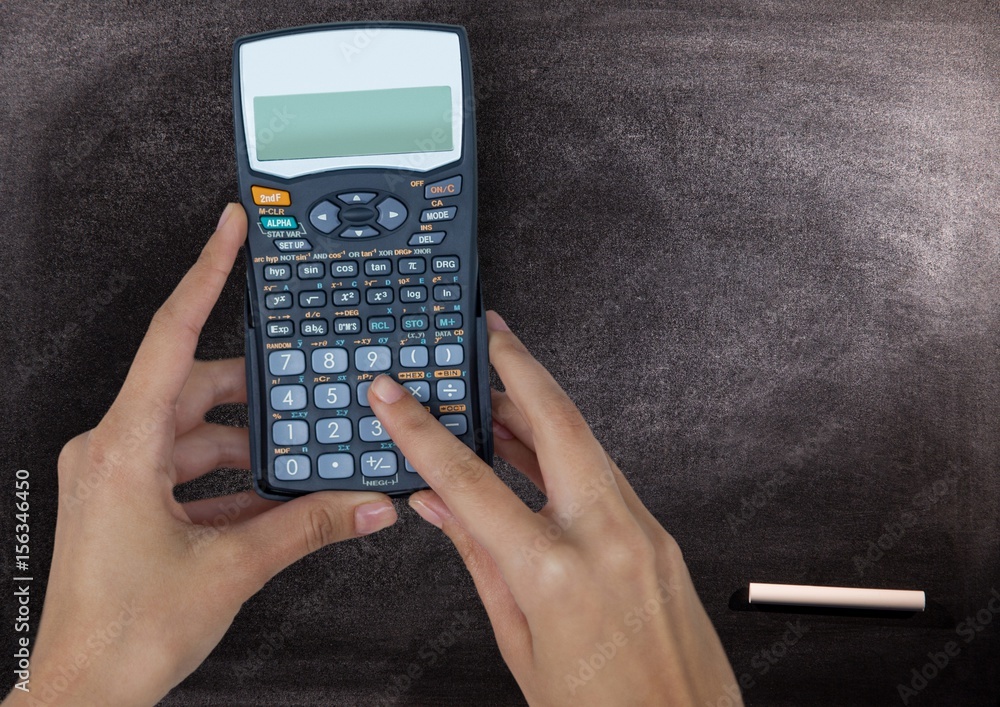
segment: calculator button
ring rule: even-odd
[[[323,409],[334,409],[347,407],[350,402],[350,389],[348,385],[344,383],[333,383],[331,384],[323,384],[317,385],[314,389],[314,402],[317,407]]]
[[[451,272],[455,272],[459,270],[459,258],[456,256],[437,256],[432,259],[432,271],[436,273]]]
[[[288,191],[272,188],[252,185],[251,190],[254,203],[261,206],[291,206],[291,199]]]
[[[355,349],[355,368],[360,371],[381,371],[388,370],[391,365],[391,350],[386,346],[365,346]]]
[[[420,221],[424,223],[431,222],[446,221],[454,219],[457,213],[457,207],[452,206],[448,207],[427,209],[422,211]]]
[[[265,300],[265,307],[268,309],[286,309],[291,308],[293,303],[291,294],[286,292],[284,293],[274,293],[266,295]]]
[[[426,269],[426,261],[422,258],[419,257],[415,258],[406,258],[398,260],[398,270],[400,274],[409,275],[423,274]]]
[[[347,418],[327,418],[318,420],[315,425],[316,438],[317,442],[322,444],[343,443],[349,442],[353,436],[353,430],[351,421]]]
[[[266,230],[296,230],[298,226],[297,220],[293,217],[287,216],[261,216],[261,225]]]
[[[388,304],[392,303],[394,297],[392,288],[371,288],[366,291],[366,300],[368,304]]]
[[[371,226],[365,225],[363,226],[353,226],[345,229],[338,235],[342,238],[367,238],[379,235],[379,232]]]
[[[303,351],[299,350],[283,350],[279,351],[274,351],[269,354],[268,365],[269,371],[273,376],[296,375],[304,373],[305,369],[305,355]]]
[[[449,330],[461,328],[463,324],[462,315],[459,313],[440,313],[435,316],[435,328],[441,330]]]
[[[320,478],[331,479],[340,479],[352,477],[354,473],[354,459],[351,454],[345,453],[321,454],[317,460],[317,473]]]
[[[401,326],[404,331],[423,331],[429,329],[429,320],[427,315],[406,315],[401,318]]]
[[[410,345],[412,346],[405,346],[400,349],[400,365],[407,368],[418,368],[428,366],[428,351],[426,347],[422,346]]]
[[[377,220],[377,224],[390,231],[395,229],[402,225],[408,214],[406,207],[401,202],[394,198],[390,197],[382,201],[376,206],[379,215]]]
[[[340,289],[333,292],[333,304],[338,306],[351,305],[356,305],[360,303],[360,295],[358,290],[354,289]]]
[[[322,233],[329,234],[340,225],[339,214],[339,207],[329,201],[322,201],[311,210],[309,216],[309,220],[313,227]]]
[[[366,204],[373,200],[376,196],[376,193],[366,192],[348,192],[336,195],[342,202],[350,204]]]
[[[313,350],[311,357],[311,362],[312,370],[317,373],[340,373],[348,370],[348,353],[346,349],[340,348],[321,348]]]
[[[310,457],[303,455],[283,455],[275,458],[275,464],[274,471],[276,479],[284,481],[295,481],[307,479],[310,475],[311,467]]]
[[[291,321],[283,320],[278,322],[269,322],[267,325],[267,333],[269,337],[276,338],[284,338],[291,337],[294,332],[294,325]]]
[[[430,232],[414,233],[410,238],[407,244],[413,246],[422,245],[438,245],[443,241],[446,235],[445,231],[439,231],[435,232]]]
[[[416,473],[416,470],[412,465],[408,459],[404,458],[404,467],[407,472]]]
[[[461,295],[461,287],[456,284],[451,284],[449,285],[436,285],[433,292],[435,301],[455,301],[460,299]]]
[[[380,477],[391,476],[397,473],[397,459],[395,453],[391,451],[380,451],[376,452],[367,452],[361,455],[361,471],[364,476],[373,477]]]
[[[302,420],[281,420],[274,423],[272,427],[272,437],[273,441],[276,446],[282,446],[305,445],[308,441],[308,424]]]
[[[272,387],[270,394],[271,407],[276,410],[300,410],[306,407],[307,399],[306,388],[301,385],[281,385]]]
[[[461,193],[462,178],[460,174],[425,186],[425,199],[442,198],[456,196]]]
[[[297,269],[298,277],[301,279],[316,279],[323,278],[325,267],[321,262],[310,262],[308,263],[299,263]]]
[[[368,400],[368,391],[371,385],[370,380],[359,384],[357,388],[357,396],[359,404],[364,407],[370,407],[370,404]]]
[[[403,383],[403,387],[410,392],[413,397],[419,402],[424,403],[429,402],[430,398],[430,384],[426,381],[408,381]]]
[[[312,247],[310,242],[305,239],[280,239],[273,242],[278,250],[284,252],[298,252],[309,251]]]
[[[421,286],[414,287],[403,287],[400,291],[400,301],[408,303],[426,301],[427,297],[427,291],[425,287]]]
[[[334,261],[331,265],[331,277],[336,279],[347,278],[352,278],[358,276],[358,263],[355,261]]]
[[[302,336],[324,336],[328,334],[329,330],[328,324],[326,320],[316,319],[309,319],[307,320],[302,320],[299,325],[300,332]]]
[[[461,345],[450,344],[446,345],[439,345],[435,347],[435,364],[438,366],[453,366],[460,365],[464,359],[464,351]]]
[[[375,260],[369,260],[365,262],[365,273],[369,276],[377,276],[388,275],[392,273],[392,264],[390,260],[386,259],[377,259]]]
[[[277,265],[266,265],[264,268],[264,279],[268,281],[280,281],[290,279],[291,275],[291,269],[290,265],[284,264],[279,264]]]
[[[465,416],[461,414],[450,414],[448,415],[443,415],[439,418],[439,422],[447,429],[455,435],[461,435],[467,433],[467,420]]]
[[[367,323],[369,333],[389,333],[395,331],[395,319],[391,316],[382,316],[380,317],[369,317]]]
[[[388,440],[389,436],[382,426],[380,420],[376,417],[362,417],[359,422],[359,437],[364,441],[370,442]]]
[[[360,318],[339,318],[334,320],[334,330],[336,334],[356,334],[361,333],[361,322]]]
[[[316,308],[325,306],[327,301],[325,292],[321,291],[308,291],[299,293],[299,305],[304,308]]]
[[[446,380],[438,380],[436,388],[437,398],[442,401],[451,401],[460,400],[464,398],[466,394],[466,386],[465,381],[458,379],[450,379]]]

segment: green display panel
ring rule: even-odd
[[[451,88],[447,86],[420,87],[325,93],[261,96],[253,98],[257,158],[261,161],[449,151],[453,149]]]

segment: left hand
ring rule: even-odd
[[[281,569],[327,544],[374,532],[395,523],[396,514],[388,497],[379,493],[325,492],[310,494],[285,503],[266,501],[251,491],[181,505],[173,497],[174,486],[221,466],[249,467],[248,431],[204,422],[205,412],[220,404],[247,401],[242,359],[202,363],[193,359],[200,332],[225,283],[248,229],[243,209],[231,203],[198,260],[154,317],[119,395],[98,427],[66,443],[58,462],[59,501],[54,552],[40,628],[31,661],[30,693],[15,689],[3,705],[153,705],[203,661],[225,633],[242,604]]]

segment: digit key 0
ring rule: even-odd
[[[476,164],[471,63],[466,33],[461,27],[400,22],[325,24],[239,37],[234,46],[233,105],[240,198],[250,219],[247,232],[246,359],[254,489],[266,499],[283,500],[323,490],[379,491],[399,497],[428,486],[405,459],[371,408],[367,393],[374,378],[385,373],[395,378],[456,437],[492,464],[488,361],[476,242]],[[364,48],[362,62],[341,49],[355,44],[358,33],[377,30],[379,40]]]

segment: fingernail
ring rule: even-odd
[[[398,517],[393,505],[388,502],[377,502],[360,505],[355,510],[355,531],[358,536],[368,535],[383,529],[395,523]]]
[[[373,393],[378,398],[387,404],[391,404],[397,401],[406,393],[405,389],[389,376],[381,373],[374,381],[369,389],[369,396]]]
[[[489,331],[510,331],[510,329],[501,316],[494,311],[491,310],[487,312],[487,327]]]
[[[514,434],[507,428],[496,420],[492,421],[493,430],[494,434],[504,440],[511,440],[515,438]]]
[[[442,528],[444,521],[452,516],[449,510],[442,500],[435,494],[422,494],[420,495],[411,497],[409,504],[423,519],[438,528]]]
[[[215,230],[219,230],[231,216],[234,208],[236,204],[228,203],[221,215],[218,223]]]

